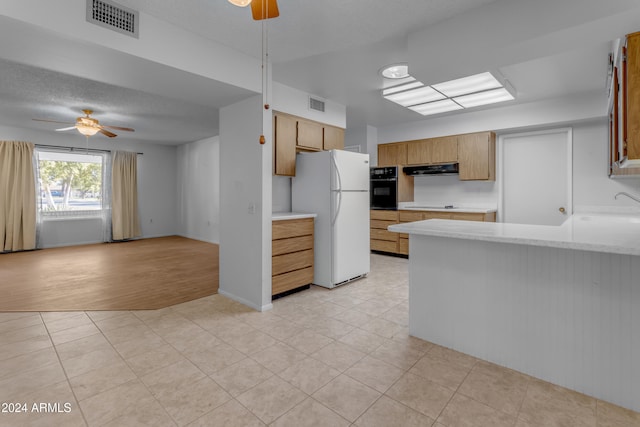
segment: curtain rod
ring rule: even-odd
[[[111,150],[106,150],[90,148],[75,147],[71,147],[51,145],[35,144],[35,147],[40,148],[51,148],[67,150],[72,152],[75,151],[94,152],[111,153]],[[142,155],[144,154],[140,152],[139,152],[135,154]]]

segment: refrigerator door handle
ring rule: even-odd
[[[338,187],[334,190],[341,191],[342,191],[342,187],[340,170],[335,159],[335,154],[332,150],[331,153],[331,161],[334,167],[335,172],[336,174]]]
[[[338,191],[333,191],[333,193],[336,193],[338,197],[338,203],[331,221],[331,225],[334,226],[340,212],[341,205],[342,201],[342,191],[340,190],[336,190]]]

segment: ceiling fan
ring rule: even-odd
[[[90,117],[93,111],[89,109],[82,110],[85,115],[84,117],[77,117],[74,125],[72,126],[63,128],[55,129],[57,131],[65,131],[75,129],[82,134],[86,136],[92,136],[99,132],[108,137],[112,138],[118,136],[114,133],[104,128],[107,128],[117,130],[134,132],[132,128],[105,125],[101,125],[97,119]],[[53,123],[66,124],[72,124],[70,123],[50,120],[42,119],[31,119],[33,120]]]
[[[277,0],[229,0],[229,2],[237,6],[241,7],[245,7],[251,4],[252,14],[253,19],[256,20],[271,19],[279,16],[279,12],[277,2]]]

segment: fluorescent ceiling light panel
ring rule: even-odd
[[[417,105],[412,106],[408,108],[423,115],[431,115],[449,111],[458,110],[464,108],[462,106],[449,99],[443,99],[443,100]]]
[[[462,96],[453,98],[454,100],[465,108],[470,108],[483,105],[513,100],[514,96],[505,88],[500,88]]]
[[[382,91],[383,96],[389,95],[395,93],[411,89],[424,86],[420,81],[413,80],[411,82],[404,84],[387,88]]]
[[[421,87],[385,96],[385,98],[406,107],[418,104],[421,104],[446,98],[443,95],[432,88],[428,86]]]
[[[432,85],[432,87],[450,98],[458,96],[502,87],[502,85],[489,71],[484,73],[478,74],[438,84]]]

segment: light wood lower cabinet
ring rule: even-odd
[[[303,219],[280,220],[272,222],[272,296],[312,283],[314,275],[314,218],[305,218]]]
[[[370,210],[370,246],[371,250],[384,252],[397,253],[399,241],[398,233],[394,233],[387,230],[387,227],[391,225],[398,224],[398,211],[386,210]]]
[[[470,221],[478,221],[495,222],[496,219],[495,212],[491,213],[454,212],[430,211],[400,211],[400,222],[411,222],[420,220],[437,219],[463,220]],[[402,233],[400,234],[399,253],[405,255],[409,255],[409,235]],[[423,218],[417,219],[421,214]]]
[[[409,235],[404,233],[394,233],[387,230],[388,226],[393,224],[419,221],[431,219],[442,219],[495,222],[496,218],[495,212],[491,213],[453,212],[431,211],[407,210],[402,210],[398,211],[371,211],[371,250],[404,255],[408,255],[409,251]]]

